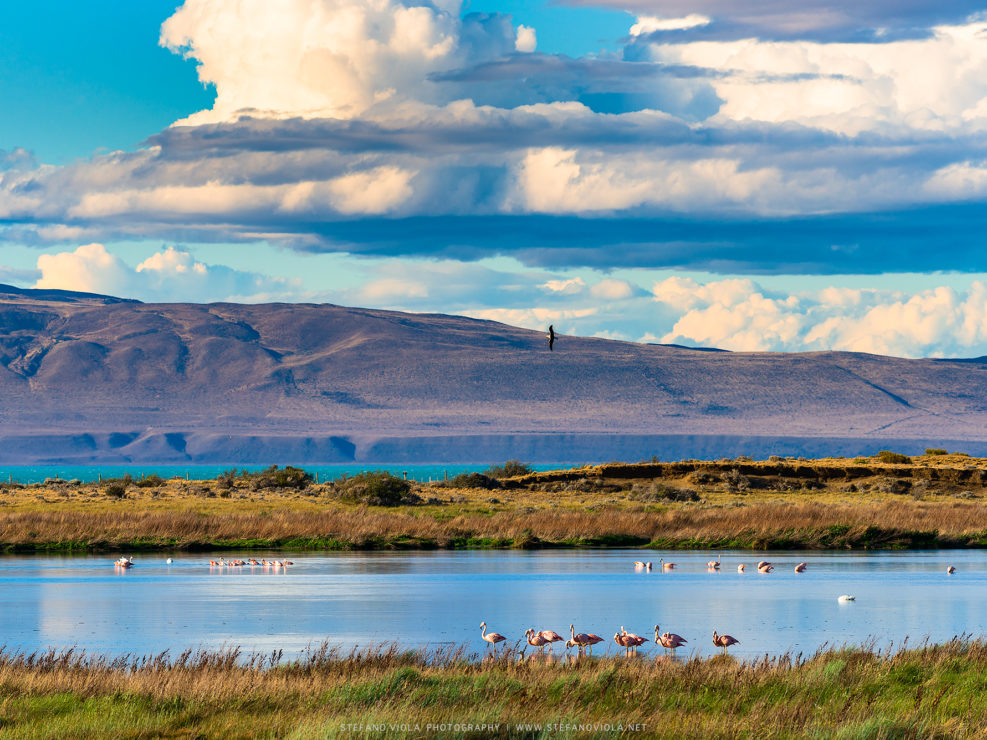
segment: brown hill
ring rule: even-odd
[[[776,354],[715,352],[578,337],[561,337],[551,353],[542,333],[464,317],[411,314],[312,304],[148,304],[63,291],[35,291],[0,287],[0,462],[56,461],[329,462],[350,460],[484,462],[518,456],[531,460],[566,461],[717,456],[727,454],[858,454],[892,444],[910,450],[953,443],[971,452],[987,452],[987,364],[979,360],[912,360],[851,353]]]

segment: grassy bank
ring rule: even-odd
[[[0,655],[0,729],[4,738],[89,737],[311,738],[360,736],[527,737],[694,737],[823,738],[972,737],[987,734],[987,707],[982,698],[987,682],[987,645],[981,641],[955,640],[947,644],[885,654],[853,649],[825,651],[805,659],[790,656],[741,664],[728,657],[683,660],[607,658],[550,663],[521,656],[476,661],[454,651],[435,655],[389,650],[340,655],[322,647],[292,665],[275,665],[278,655],[245,660],[234,652],[109,661],[68,652],[31,656]],[[460,725],[499,725],[499,730],[468,731]],[[525,726],[558,725],[551,733]],[[410,732],[393,731],[405,724]]]
[[[632,546],[677,549],[874,549],[987,547],[987,460],[955,455],[932,455],[902,463],[875,459],[753,462],[745,460],[628,465],[616,464],[518,476],[499,480],[476,478],[428,484],[389,480],[371,488],[356,480],[315,484],[303,480],[257,479],[229,476],[214,481],[156,480],[86,484],[58,481],[32,486],[0,485],[0,548],[7,551],[132,551],[196,549],[360,549],[591,547]]]

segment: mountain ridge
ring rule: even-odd
[[[323,304],[152,304],[98,295],[0,288],[0,462],[144,461],[167,462],[345,461],[356,460],[442,462],[443,448],[458,461],[472,448],[492,461],[515,455],[548,462],[630,459],[651,454],[689,456],[694,448],[713,456],[773,450],[826,452],[825,445],[854,455],[888,442],[938,445],[941,440],[987,445],[987,365],[977,359],[905,359],[849,352],[742,353],[562,335],[551,353],[542,333],[485,320],[441,314],[415,314]]]

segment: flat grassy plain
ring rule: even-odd
[[[987,643],[956,638],[949,643],[884,653],[846,648],[823,651],[807,658],[787,656],[745,664],[728,657],[681,660],[612,657],[553,662],[514,652],[483,660],[456,651],[434,654],[383,649],[343,655],[323,647],[293,663],[278,663],[278,655],[246,657],[232,651],[111,660],[89,657],[75,652],[0,656],[0,733],[4,738],[85,737],[116,738],[183,737],[210,738],[464,737],[568,738],[572,737],[865,738],[930,738],[983,737],[987,730]]]
[[[752,461],[742,459],[705,462],[610,464],[526,475],[473,487],[443,483],[411,483],[415,503],[382,507],[341,497],[338,482],[311,484],[298,489],[255,486],[245,479],[227,483],[173,479],[142,486],[138,480],[122,485],[111,495],[111,485],[56,482],[26,486],[0,484],[0,547],[7,551],[118,551],[234,549],[367,549],[639,546],[657,548],[874,549],[987,547],[987,460],[958,455],[928,455],[900,464],[884,463],[874,458]]]

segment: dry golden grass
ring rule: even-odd
[[[557,545],[646,545],[665,547],[841,547],[987,546],[987,460],[939,455],[907,466],[842,460],[760,463],[740,461],[654,465],[613,465],[532,475],[515,481],[505,490],[459,490],[437,485],[418,485],[417,491],[430,505],[386,508],[348,504],[335,497],[331,485],[310,486],[303,491],[251,490],[244,485],[225,491],[211,481],[172,480],[157,488],[129,487],[123,499],[109,498],[101,486],[60,484],[0,490],[0,545],[10,548],[69,547],[107,548],[308,547],[487,547]],[[684,492],[696,500],[674,500]]]

